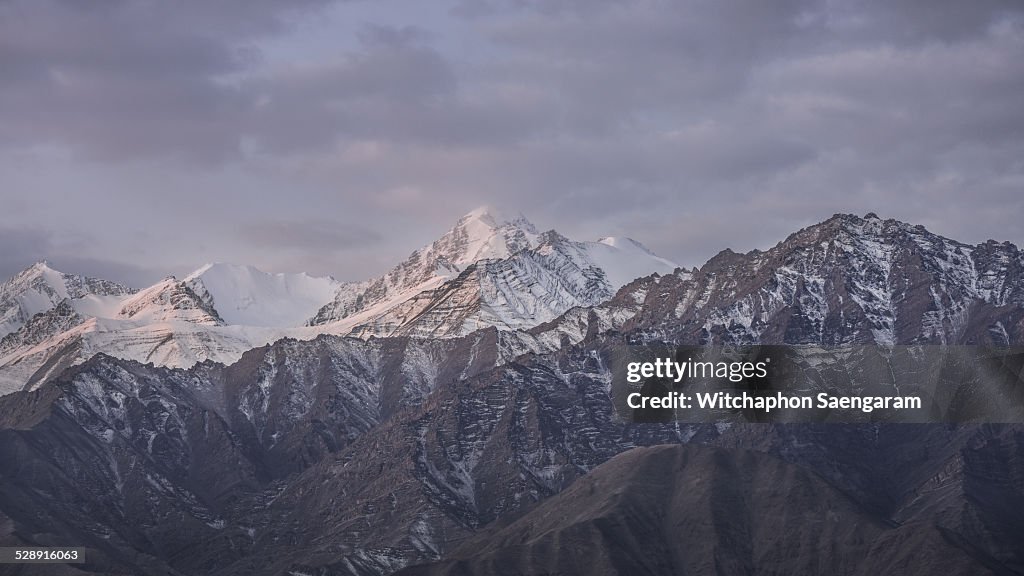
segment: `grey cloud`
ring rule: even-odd
[[[410,27],[392,28],[380,26],[367,26],[360,35],[362,50],[344,56],[335,64],[306,69],[289,71],[246,83],[245,88],[258,96],[247,127],[260,146],[286,152],[298,148],[329,146],[342,136],[353,138],[386,138],[412,134],[421,127],[420,119],[431,115],[455,90],[454,75],[447,63],[437,52],[422,44],[419,30]]]
[[[69,245],[65,240],[56,238],[49,232],[31,229],[11,228],[0,228],[0,281],[6,280],[36,262],[45,260],[54,268],[66,273],[81,274],[118,281],[134,287],[146,286],[158,279],[167,272],[152,269],[139,264],[119,262],[100,258],[93,258],[74,251],[75,245]]]
[[[143,156],[175,156],[212,163],[238,156],[243,114],[252,99],[224,80],[227,76],[248,70],[258,58],[250,43],[284,28],[284,19],[300,7],[313,7],[323,2],[304,1],[296,3],[226,1],[222,2],[147,3],[134,1],[92,3],[44,1],[14,1],[0,7],[0,60],[6,72],[0,80],[0,145],[17,146],[44,144],[65,145],[83,156],[111,160]]]
[[[1014,0],[978,0],[970,2],[963,2],[956,0],[905,0],[897,2],[882,0],[861,0],[852,2],[831,3],[824,12],[833,30],[873,40],[883,40],[890,43],[918,43],[930,41],[956,42],[984,35],[993,22],[1003,19],[1021,19],[1022,5]]]
[[[246,128],[260,150],[283,154],[328,149],[339,144],[370,142],[414,146],[462,147],[512,145],[557,130],[551,108],[555,100],[546,90],[502,80],[462,82],[452,62],[429,43],[429,35],[417,27],[364,26],[359,49],[339,56],[332,64],[278,73],[243,84],[243,89],[256,95],[256,104],[246,120]]]
[[[49,233],[38,230],[0,227],[0,278],[6,279],[29,266],[33,263],[47,258],[50,254],[52,241]]]
[[[382,238],[378,231],[360,226],[348,225],[335,221],[309,219],[301,221],[269,221],[245,225],[239,229],[239,236],[247,242],[261,249],[310,251],[327,253],[360,249],[366,249],[380,242]]]
[[[164,265],[226,257],[271,267],[310,265],[317,272],[357,278],[379,272],[449,226],[456,216],[481,203],[495,204],[577,237],[632,234],[658,252],[692,265],[725,247],[744,250],[772,243],[794,229],[843,211],[899,217],[973,243],[994,236],[1020,242],[1024,145],[1024,26],[1020,2],[865,1],[461,0],[413,23],[409,4],[337,5],[310,0],[298,6],[274,2],[140,3],[124,0],[85,10],[81,2],[0,2],[0,151],[49,144],[70,149],[72,158],[52,161],[69,175],[61,183],[74,189],[80,173],[104,173],[88,181],[103,222],[143,219],[155,205],[164,221],[145,223],[157,247],[144,254]],[[309,22],[322,19],[353,37],[325,43],[304,38]],[[285,63],[266,61],[270,42],[285,39],[297,57]],[[50,203],[66,190],[25,169],[19,180],[45,187]],[[53,225],[36,216],[38,227],[83,226],[69,212]],[[40,244],[17,250],[38,254]],[[87,217],[87,202],[74,204]]]
[[[114,261],[101,258],[93,258],[70,254],[48,257],[48,262],[52,267],[65,273],[86,275],[116,281],[133,288],[147,287],[169,274],[167,270],[149,267],[132,263]]]

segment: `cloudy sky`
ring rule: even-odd
[[[876,213],[928,226],[935,232],[973,243],[992,238],[1024,244],[1024,2],[989,0],[848,1],[620,0],[300,0],[212,0],[173,2],[150,0],[0,0],[0,277],[42,258],[67,271],[106,276],[140,285],[214,261],[249,263],[270,271],[307,271],[355,280],[382,272],[479,204],[490,204],[581,240],[624,234],[685,265],[698,265],[725,246],[742,251],[770,246],[791,232],[838,212]]]

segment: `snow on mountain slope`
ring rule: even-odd
[[[604,271],[606,277],[615,290],[636,279],[657,272],[661,274],[670,273],[679,266],[668,260],[657,256],[640,243],[630,238],[606,237],[595,243],[586,243],[586,252],[592,262]]]
[[[247,350],[284,338],[311,339],[322,333],[363,337],[402,335],[439,338],[455,337],[492,326],[506,331],[526,329],[551,320],[573,307],[596,305],[612,297],[618,288],[635,277],[673,271],[675,265],[654,255],[633,240],[608,238],[598,242],[574,242],[553,231],[541,234],[522,216],[509,220],[486,207],[468,213],[436,241],[419,250],[382,277],[363,282],[342,284],[331,278],[317,278],[302,274],[270,274],[245,265],[207,264],[180,281],[172,276],[135,293],[123,288],[83,290],[80,286],[103,286],[102,281],[61,281],[67,276],[43,266],[33,273],[42,289],[28,290],[32,282],[19,280],[7,308],[13,332],[0,342],[0,394],[33,385],[100,352],[126,359],[184,368],[205,360],[233,363]]]
[[[536,247],[524,249],[507,258],[482,260],[468,267],[457,277],[432,290],[424,291],[366,322],[357,325],[351,332],[359,337],[405,335],[421,337],[452,337],[464,335],[484,327],[495,326],[502,330],[526,329],[551,320],[574,307],[596,305],[612,297],[621,286],[639,276],[671,273],[676,267],[673,263],[653,255],[633,240],[623,239],[616,243],[574,242],[552,230],[538,236]]]
[[[53,269],[44,261],[35,264],[0,285],[0,338],[15,331],[36,314],[50,309],[66,298],[79,298],[87,296],[119,296],[131,293],[130,289],[117,283],[78,275],[66,274]]]
[[[189,285],[171,276],[125,299],[116,314],[111,316],[97,315],[113,319],[132,319],[138,324],[148,324],[177,321],[195,324],[215,325],[224,324],[214,307],[208,294],[199,294]],[[109,309],[104,312],[114,311]]]
[[[509,220],[491,208],[483,207],[469,213],[459,219],[455,226],[431,244],[414,252],[404,261],[383,276],[365,282],[348,284],[339,290],[334,300],[319,310],[309,321],[309,325],[321,325],[339,321],[372,308],[385,309],[405,301],[411,296],[438,287],[446,281],[456,277],[468,266],[480,260],[506,258],[522,250],[536,246],[538,234],[536,228],[522,216]]]
[[[106,290],[104,295],[85,293],[70,283],[71,289],[53,288],[53,298],[62,298],[47,309],[45,301],[29,301],[37,308],[44,308],[0,341],[0,394],[30,386],[67,367],[81,362],[99,352],[122,358],[174,367],[186,367],[205,360],[227,363],[235,362],[245,351],[287,337],[309,339],[324,331],[302,327],[303,319],[331,298],[338,283],[332,279],[313,278],[304,274],[268,274],[250,267],[217,264],[205,266],[181,281],[171,276],[137,293],[111,294],[117,290]],[[45,279],[62,278],[61,273],[48,269],[38,274]],[[217,305],[224,307],[224,315],[217,309]]]
[[[484,206],[472,211],[461,218],[454,228],[431,246],[438,258],[444,258],[457,267],[463,267],[484,259],[498,259],[507,257],[535,244],[537,240],[537,231],[533,224],[521,215],[511,220],[507,219],[493,208]]]
[[[219,263],[206,265],[185,278],[184,282],[197,294],[208,294],[213,307],[227,324],[272,327],[292,327],[301,325],[322,307],[332,301],[342,283],[330,278],[313,277],[306,274],[270,274],[252,267]]]
[[[607,238],[597,242],[574,242],[553,231],[539,234],[535,226],[522,216],[507,220],[491,208],[481,208],[464,215],[451,230],[430,245],[413,253],[407,260],[377,280],[343,287],[333,302],[321,309],[309,324],[331,326],[334,333],[344,333],[340,326],[354,326],[350,332],[358,337],[404,335],[424,337],[455,337],[489,326],[507,330],[527,328],[552,319],[575,306],[591,306],[611,297],[618,288],[637,277],[673,271],[675,264],[653,254],[637,242],[626,238]]]
[[[287,337],[309,340],[318,335],[307,328],[288,329],[265,327],[197,323],[179,319],[162,321],[100,318],[88,318],[38,343],[29,342],[13,351],[0,351],[0,396],[25,388],[31,389],[70,366],[78,365],[99,352],[119,358],[169,367],[186,368],[207,360],[227,364],[235,362],[247,351]]]

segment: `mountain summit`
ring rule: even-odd
[[[431,246],[437,249],[447,249],[452,251],[445,255],[457,265],[467,265],[485,259],[498,259],[510,256],[521,250],[535,246],[538,233],[534,225],[524,216],[520,214],[513,218],[507,218],[494,208],[484,206],[472,211],[460,218],[454,227]]]
[[[61,300],[69,298],[82,298],[88,295],[99,296],[120,296],[130,294],[132,290],[118,283],[79,275],[66,274],[53,269],[45,260],[37,262],[0,285],[0,338],[14,331],[36,314],[50,309],[58,304]]]
[[[990,344],[1005,346],[1024,335],[1024,253],[1012,244],[990,241],[973,247],[932,233],[922,227],[869,214],[863,217],[840,213],[823,222],[797,231],[771,249],[740,254],[725,249],[697,270],[665,278],[657,292],[673,296],[650,302],[634,322],[667,337],[695,343],[776,343],[829,345],[934,343],[939,344]]]
[[[449,231],[380,278],[342,288],[333,302],[321,309],[309,324],[324,325],[341,322],[352,326],[351,333],[360,337],[406,335],[422,337],[457,337],[490,325],[507,330],[528,328],[550,320],[576,306],[593,306],[611,297],[626,282],[654,273],[669,274],[677,265],[651,253],[636,242],[625,238],[601,242],[574,242],[553,230],[541,234],[526,217],[506,218],[486,206],[464,215]]]
[[[414,252],[404,261],[382,276],[368,281],[350,284],[340,290],[333,301],[320,309],[310,321],[310,325],[322,325],[342,320],[363,312],[395,304],[425,290],[430,290],[455,277],[469,265],[481,260],[506,258],[522,250],[536,246],[538,233],[534,225],[522,216],[508,221],[493,208],[482,207],[468,213],[459,219],[454,226],[432,243]]]

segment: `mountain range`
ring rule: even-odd
[[[522,216],[508,221],[486,207],[467,214],[435,242],[415,252],[382,277],[350,284],[303,274],[269,274],[246,265],[207,264],[180,280],[172,276],[139,291],[112,282],[60,273],[41,261],[0,286],[0,395],[35,384],[100,352],[155,365],[186,368],[203,361],[233,363],[247,350],[287,337],[309,340],[321,334],[351,335],[363,338],[404,335],[450,338],[491,326],[504,330],[528,328],[553,319],[573,307],[594,305],[610,298],[623,283],[650,273],[670,273],[676,266],[629,239],[605,238],[597,242],[574,242],[553,231],[541,233]]]
[[[1008,242],[966,245],[895,220],[841,214],[794,233],[771,249],[740,254],[725,249],[698,269],[680,269],[629,240],[577,242],[478,210],[381,278],[353,284],[218,265],[138,291],[35,266],[0,288],[5,325],[2,370],[10,392],[0,398],[0,545],[87,545],[91,560],[63,573],[240,575],[245,574],[796,574],[1024,574],[1024,523],[1016,511],[1024,501],[1024,430],[1014,425],[739,425],[629,424],[616,417],[610,396],[612,352],[625,344],[964,345],[1019,347],[1024,341],[1024,253]]]

